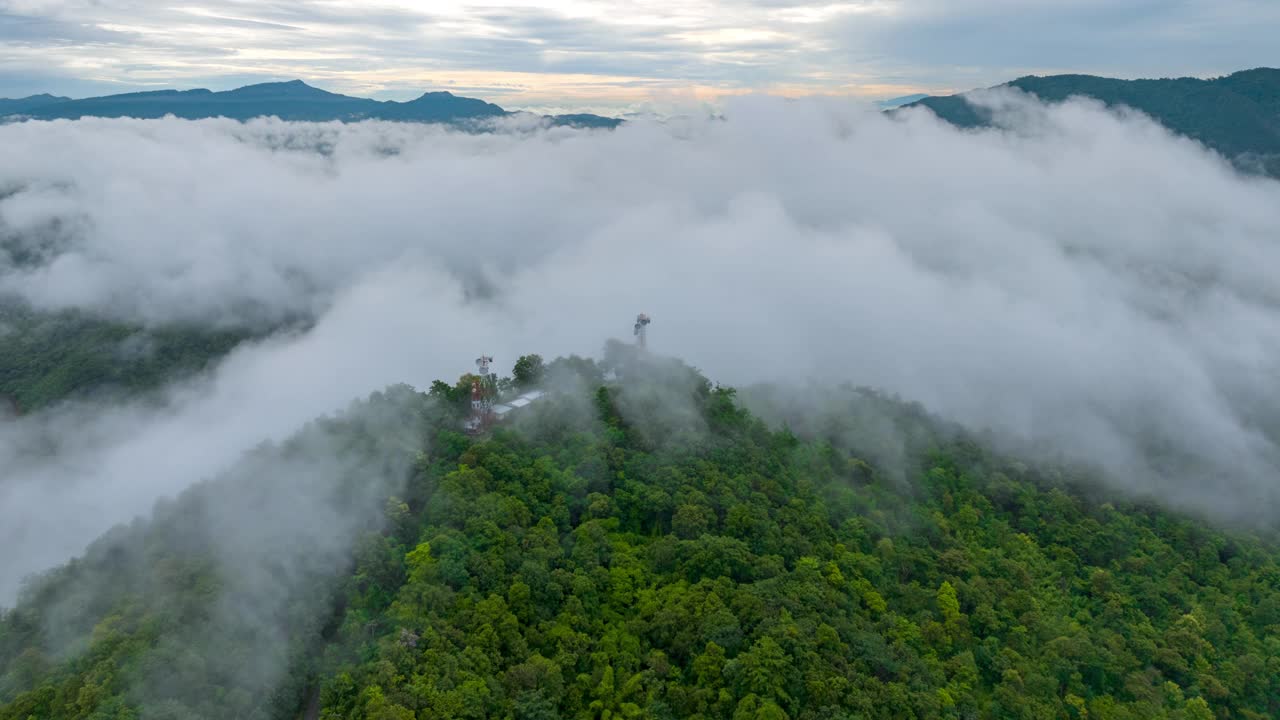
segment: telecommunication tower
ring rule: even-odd
[[[651,321],[650,317],[646,314],[642,313],[637,316],[634,328],[634,334],[636,338],[637,347],[645,348],[647,339],[647,327]]]
[[[467,424],[467,429],[474,433],[480,432],[491,423],[493,395],[489,376],[490,366],[493,361],[492,357],[483,355],[476,359],[475,363],[479,372],[477,377],[473,378],[471,392],[471,416]]]

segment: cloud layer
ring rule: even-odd
[[[38,268],[0,268],[0,293],[17,293],[41,308],[82,307],[145,323],[184,321],[255,324],[304,313],[317,319],[312,331],[242,347],[201,384],[174,389],[166,409],[68,406],[0,425],[0,543],[9,548],[0,571],[0,601],[22,575],[63,559],[110,525],[230,463],[242,450],[385,384],[457,377],[483,351],[505,367],[520,354],[597,354],[606,336],[627,336],[637,311],[651,313],[650,346],[684,358],[721,382],[851,382],[895,391],[945,416],[1104,464],[1116,485],[1233,520],[1262,521],[1274,514],[1280,466],[1280,295],[1269,273],[1280,264],[1280,183],[1238,176],[1222,159],[1148,121],[1077,101],[1049,109],[1013,95],[989,98],[1016,131],[959,132],[921,111],[893,119],[852,104],[755,98],[733,103],[725,121],[629,125],[613,133],[521,129],[485,135],[457,134],[426,126],[92,120],[0,126],[0,145],[14,150],[0,169],[0,237],[56,248]],[[37,436],[57,443],[53,459],[29,453]]]

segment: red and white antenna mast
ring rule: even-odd
[[[482,356],[476,359],[476,363],[479,373],[478,377],[473,378],[471,397],[471,419],[468,425],[475,432],[479,432],[489,425],[491,420],[492,400],[488,385],[490,365],[494,359],[489,356]]]
[[[651,321],[650,317],[646,314],[642,313],[637,316],[634,328],[634,334],[636,338],[637,347],[645,348],[647,343],[647,327]]]

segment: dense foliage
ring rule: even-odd
[[[147,329],[74,311],[51,313],[34,311],[19,302],[0,301],[0,415],[7,410],[30,412],[67,398],[80,397],[96,392],[123,391],[131,394],[153,389],[182,376],[201,371],[211,361],[224,355],[251,334],[242,330],[215,330],[178,326]]]
[[[1209,80],[1186,78],[1155,80],[1122,80],[1084,75],[1032,76],[1021,78],[1006,84],[1050,102],[1059,102],[1073,96],[1090,97],[1111,106],[1126,106],[1147,114],[1176,133],[1198,140],[1236,163],[1241,168],[1280,177],[1280,70],[1260,68]],[[931,97],[912,104],[928,107],[945,120],[962,127],[971,127],[991,124],[991,113],[968,103],[963,95],[946,97]]]
[[[744,409],[732,390],[716,387],[680,364],[617,357],[608,369],[576,358],[548,363],[544,373],[555,393],[485,439],[455,433],[462,406],[399,389],[371,403],[382,422],[333,421],[326,444],[364,449],[327,491],[321,507],[339,507],[371,477],[386,478],[375,458],[410,456],[416,435],[430,448],[403,472],[406,484],[379,481],[357,506],[378,509],[330,560],[340,583],[320,571],[291,585],[277,619],[290,646],[279,654],[285,689],[253,696],[232,666],[246,659],[244,629],[212,639],[208,628],[237,568],[208,558],[221,541],[206,529],[193,544],[181,528],[216,498],[274,484],[261,465],[201,487],[124,533],[126,552],[100,550],[36,583],[0,626],[0,718],[130,718],[134,717],[511,718],[1266,718],[1280,716],[1280,554],[1272,544],[1149,507],[1100,500],[1065,469],[1034,468],[996,454],[911,407],[866,391],[839,390],[849,418],[876,418],[876,433],[860,433],[856,423],[823,440],[772,429]],[[77,576],[117,572],[115,562],[129,568],[111,592],[74,601]],[[453,387],[440,382],[435,393],[446,401]],[[253,543],[275,538],[249,531]]]
[[[158,504],[150,520],[116,528],[92,545],[85,556],[30,583],[15,609],[0,614],[0,718],[22,720],[29,718],[287,718],[304,702],[313,658],[320,652],[351,563],[351,547],[362,534],[379,531],[387,498],[402,487],[420,448],[425,400],[402,385],[355,405],[340,418],[317,421],[280,446],[261,446],[224,475]]]

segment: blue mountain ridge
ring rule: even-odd
[[[1212,79],[1186,78],[1128,80],[1082,75],[1025,76],[997,87],[1018,89],[1049,103],[1061,102],[1072,97],[1089,97],[1112,107],[1128,107],[1146,114],[1175,133],[1197,140],[1226,157],[1242,170],[1280,178],[1280,69],[1255,68]],[[968,93],[928,97],[889,111],[897,112],[916,107],[926,107],[943,120],[962,128],[995,126],[999,122],[988,108],[971,102]]]
[[[324,122],[333,121],[387,120],[391,121],[458,124],[519,114],[479,99],[462,97],[444,91],[430,92],[408,102],[382,101],[333,93],[311,86],[300,80],[251,85],[227,91],[215,92],[205,89],[148,91],[75,99],[43,95],[17,100],[0,100],[0,121],[23,119],[47,120],[92,117],[115,118],[125,117],[147,119],[171,116],[187,119],[224,117],[243,121],[259,117],[276,117],[284,120]],[[543,116],[553,124],[590,128],[616,128],[622,120],[589,114]]]
[[[43,106],[71,100],[67,97],[54,96],[49,94],[40,94],[22,98],[12,99],[0,98],[0,116],[21,113]]]

